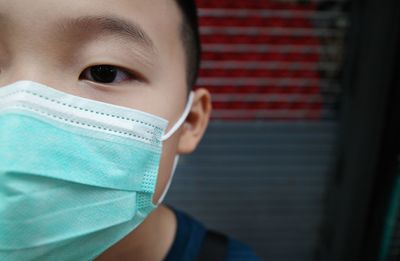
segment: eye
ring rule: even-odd
[[[98,65],[89,67],[82,72],[79,79],[93,81],[93,82],[105,84],[118,83],[131,80],[137,80],[138,77],[136,77],[131,73],[118,67],[110,65]]]

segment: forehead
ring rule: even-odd
[[[82,28],[86,21],[86,29],[90,30],[91,26],[95,25],[96,18],[106,18],[107,19],[96,19],[104,27],[110,29],[119,29],[121,33],[126,32],[131,35],[142,36],[141,39],[145,42],[153,44],[156,50],[170,52],[172,47],[176,45],[180,38],[180,30],[181,16],[177,6],[174,0],[83,0],[76,1],[64,0],[36,0],[34,3],[30,0],[0,0],[0,26],[12,25],[13,32],[20,32],[16,28],[30,32],[35,35],[48,33],[52,34],[55,29],[55,25],[60,25],[58,28],[62,27],[67,24],[72,27]],[[139,30],[133,30],[129,25],[135,25]],[[80,23],[69,23],[72,21],[80,21]],[[108,18],[114,18],[114,23]],[[141,35],[140,29],[145,34]],[[95,18],[91,20],[86,17]]]

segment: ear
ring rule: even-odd
[[[194,151],[201,140],[203,136],[208,125],[211,112],[212,108],[211,103],[211,96],[208,90],[203,88],[199,88],[194,91],[194,95],[193,104],[191,109],[185,122],[182,127],[182,129],[178,143],[177,154],[186,154],[190,153]]]

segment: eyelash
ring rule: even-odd
[[[100,84],[120,84],[124,82],[131,81],[141,81],[145,80],[139,75],[121,67],[107,64],[98,64],[100,65],[95,65],[88,67],[82,71],[82,72],[79,77],[80,80],[86,80],[94,82]],[[121,78],[121,73],[123,74],[122,78],[124,78],[121,80],[117,80],[119,81],[114,83],[115,79],[111,82],[102,82],[94,79],[98,77],[93,77],[93,71],[94,69],[98,69],[98,70],[102,69],[107,71],[108,70],[106,69],[111,70],[111,69],[116,73],[115,78]]]

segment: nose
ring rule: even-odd
[[[6,68],[1,72],[0,79],[0,85],[2,86],[7,85],[14,82],[22,80],[28,80],[38,82],[47,85],[51,86],[55,85],[56,86],[60,84],[57,82],[56,71],[52,65],[47,62],[43,59],[36,57],[25,57],[25,58],[13,61],[8,68]]]
[[[70,93],[71,94],[80,95],[76,87],[76,82],[71,81],[72,78],[63,71],[66,69],[47,58],[39,55],[28,55],[22,56],[16,59],[6,68],[0,72],[0,86],[5,86],[21,80],[27,80],[43,84],[50,87],[61,91]]]

